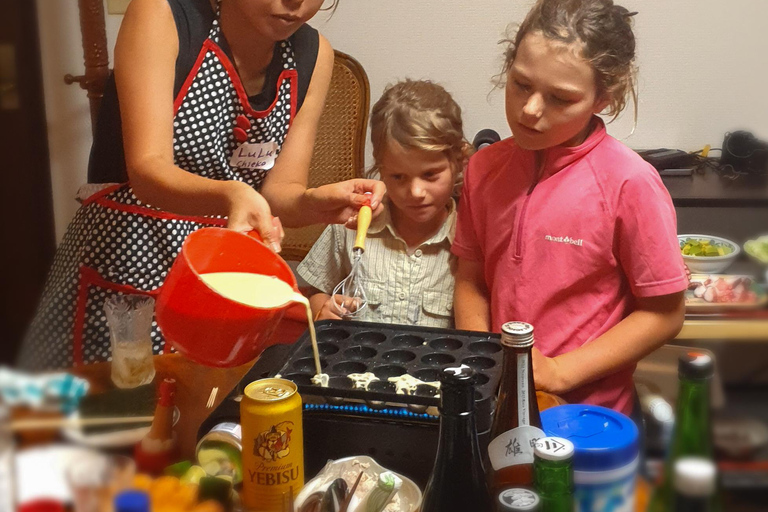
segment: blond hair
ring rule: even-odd
[[[374,163],[369,172],[372,176],[380,172],[380,163],[389,141],[393,141],[405,148],[444,153],[451,165],[458,189],[461,184],[464,166],[472,153],[472,146],[464,137],[461,109],[452,97],[442,86],[427,80],[413,80],[407,79],[386,88],[381,97],[374,105],[371,115],[371,140],[373,148]]]
[[[502,75],[503,80],[516,57],[518,49],[524,37],[531,32],[539,32],[548,39],[568,44],[578,44],[583,58],[591,64],[595,73],[598,96],[610,101],[604,113],[614,119],[624,110],[630,98],[634,101],[635,123],[637,116],[637,103],[635,53],[635,39],[630,18],[635,14],[609,0],[538,0],[512,38],[501,41],[508,44],[505,56],[505,63]]]

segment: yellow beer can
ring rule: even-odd
[[[304,485],[304,470],[302,404],[301,398],[294,383],[285,379],[269,378],[256,381],[246,386],[240,406],[241,411],[243,480],[242,495],[243,504],[247,510],[257,512],[279,512],[288,495],[295,497]]]

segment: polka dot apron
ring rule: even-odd
[[[112,295],[134,293],[156,296],[187,235],[202,227],[226,225],[222,218],[180,216],[161,211],[143,203],[134,195],[130,183],[105,188],[85,199],[73,219],[57,252],[38,311],[23,346],[20,365],[33,369],[52,369],[109,360],[111,352],[108,324],[103,309],[104,302]],[[293,50],[289,41],[279,42],[283,70],[278,78],[276,100],[264,111],[254,111],[233,64],[220,47],[221,32],[218,8],[216,19],[192,69],[174,103],[174,163],[186,171],[216,180],[239,180],[259,189],[281,148],[296,111],[297,75]],[[161,333],[153,321],[152,338],[155,355],[167,349]]]

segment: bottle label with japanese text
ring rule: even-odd
[[[489,458],[493,469],[497,471],[506,467],[522,464],[532,464],[534,460],[534,447],[537,440],[546,436],[542,430],[534,426],[524,425],[507,431],[500,435],[490,442],[488,448]]]

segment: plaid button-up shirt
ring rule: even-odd
[[[451,204],[448,217],[437,233],[409,253],[405,241],[398,236],[393,225],[388,205],[384,202],[385,209],[372,223],[369,229],[364,253],[360,263],[359,274],[364,284],[369,306],[357,320],[447,328],[453,328],[453,299],[455,266],[455,258],[450,252],[455,230],[456,212],[455,202]],[[350,273],[355,231],[339,225],[331,225],[326,228],[306,257],[298,266],[297,271],[304,280],[319,291],[330,295],[337,284]]]

